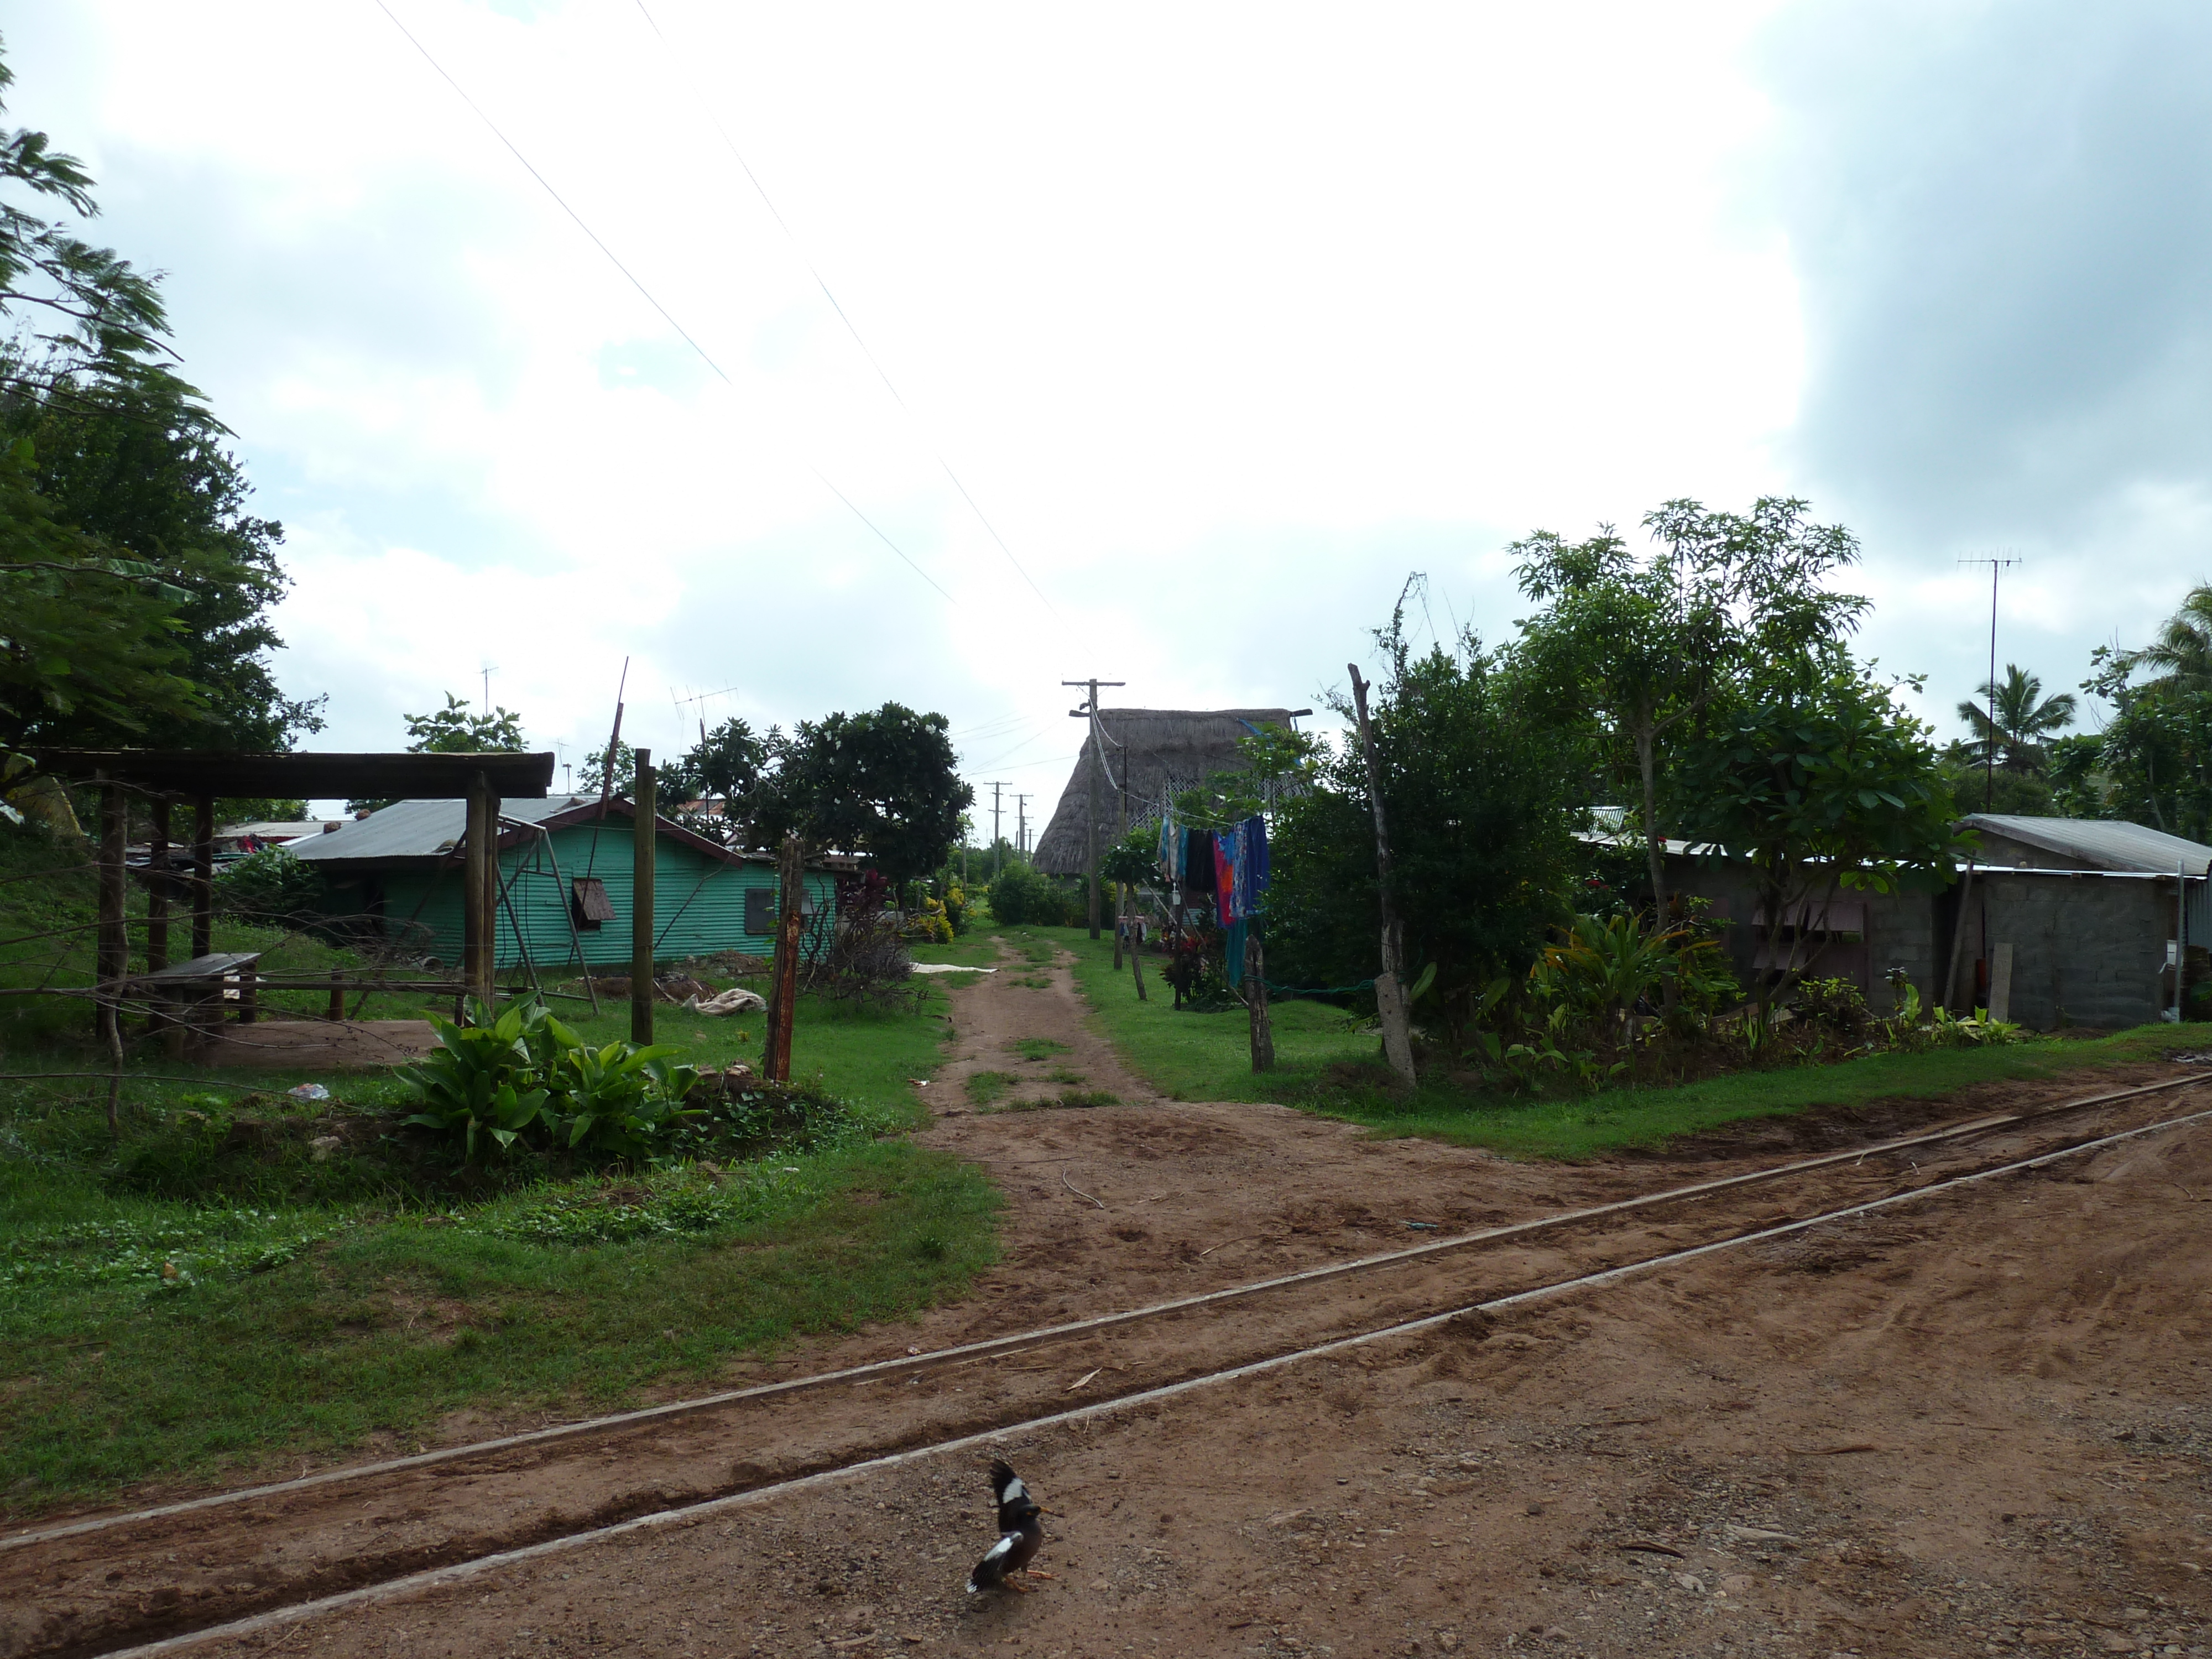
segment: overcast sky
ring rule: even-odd
[[[1959,560],[2005,555],[1997,653],[2069,689],[2100,641],[2137,641],[2205,575],[2212,447],[2212,9],[2142,3],[1340,7],[731,6],[684,0],[6,3],[12,122],[45,129],[99,179],[102,239],[167,279],[185,370],[235,432],[263,512],[287,524],[286,690],[331,696],[327,747],[398,747],[402,714],[483,689],[572,763],[603,740],[626,655],[629,737],[665,753],[731,714],[762,726],[896,700],[949,716],[970,775],[1054,799],[1079,735],[1063,678],[1124,679],[1108,706],[1306,705],[1341,680],[1411,570],[1428,573],[1434,628],[1504,632],[1521,612],[1500,549],[1537,526],[1578,535],[1685,495],[1722,507],[1794,493],[1865,538],[1869,649],[1892,671],[1929,674],[1928,712],[1948,734],[1988,653],[1988,574]]]

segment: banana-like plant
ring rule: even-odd
[[[479,1004],[475,1024],[458,1025],[433,1013],[429,1017],[441,1046],[421,1061],[398,1069],[398,1079],[416,1091],[423,1109],[404,1121],[410,1124],[463,1135],[465,1160],[476,1160],[480,1131],[504,1152],[541,1116],[548,1097],[547,1091],[536,1085],[527,1036],[532,1004],[514,1006],[494,1020]]]

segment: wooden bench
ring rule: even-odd
[[[217,952],[195,957],[154,972],[135,975],[125,982],[124,994],[149,998],[154,1004],[156,1022],[180,1040],[186,1029],[211,1036],[222,1022],[225,1003],[235,1001],[237,1024],[252,1024],[258,1016],[258,952]]]

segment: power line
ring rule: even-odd
[[[392,9],[386,0],[375,0],[380,10],[438,75],[654,310],[714,374],[734,392],[735,381],[579,214]],[[868,528],[932,587],[951,603],[951,596],[864,514],[812,463],[809,470]]]
[[[682,59],[642,0],[636,0],[637,9],[669,57],[679,65],[679,75],[697,108],[720,137],[858,348],[902,410],[919,429],[922,425],[889,375],[766,191],[764,185],[687,74],[680,70]],[[930,446],[942,470],[1006,558],[1056,620],[1060,615],[955,472],[943,453]]]

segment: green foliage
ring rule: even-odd
[[[847,850],[872,859],[896,889],[940,866],[959,836],[962,813],[974,800],[974,790],[958,778],[955,753],[943,714],[917,713],[895,702],[857,716],[835,713],[819,722],[802,721],[787,738],[770,738],[775,763],[773,779],[763,786],[751,831],[755,845],[774,846],[787,833],[799,833],[811,848]]]
[[[926,944],[951,944],[954,936],[954,929],[945,901],[924,896],[916,909],[905,918],[899,928],[900,937],[907,941]]]
[[[1056,927],[1072,925],[1085,912],[1084,897],[1057,879],[1045,875],[1024,861],[1008,864],[987,889],[992,916],[1002,925]]]
[[[207,696],[183,674],[188,655],[180,606],[186,596],[150,562],[137,558],[64,522],[34,486],[33,451],[27,438],[0,449],[0,611],[6,618],[0,637],[0,749],[18,749],[39,740],[58,740],[88,732],[143,733],[153,722],[198,720],[207,714]]]
[[[447,692],[445,707],[426,714],[403,715],[409,738],[406,751],[419,753],[486,752],[520,753],[526,750],[519,714],[498,706],[489,714],[482,713],[453,693]]]
[[[641,1046],[620,1039],[599,1046],[588,1043],[534,1001],[515,1003],[495,1018],[478,1005],[471,1024],[458,1025],[431,1014],[440,1046],[432,1054],[396,1073],[422,1104],[405,1121],[463,1139],[463,1157],[472,1161],[478,1157],[480,1132],[488,1142],[483,1151],[507,1152],[532,1128],[565,1151],[584,1148],[640,1163],[673,1146],[675,1132],[695,1115],[685,1106],[698,1072],[672,1058],[683,1051],[672,1045]]]
[[[323,893],[323,878],[313,866],[297,858],[286,847],[269,847],[222,867],[214,880],[214,900],[219,912],[236,918],[270,925],[289,925],[315,914]]]
[[[0,205],[0,313],[15,325],[0,359],[0,747],[29,744],[284,748],[295,731],[320,729],[318,705],[285,699],[270,674],[267,654],[280,643],[266,615],[288,585],[275,556],[282,527],[246,512],[246,481],[199,394],[161,363],[168,323],[155,278],[17,201]],[[21,129],[0,139],[0,179],[80,218],[97,213],[89,176],[41,133]],[[13,74],[0,64],[0,90]]]
[[[2078,702],[2072,693],[2058,693],[2045,699],[2039,678],[2008,663],[2002,683],[1985,682],[1977,690],[1981,702],[1961,702],[1957,711],[1974,736],[1963,748],[1969,761],[1985,762],[1993,757],[1997,769],[2017,774],[2033,773],[2043,769],[2049,743],[2074,721]]]
[[[1448,1029],[1464,1024],[1486,981],[1523,972],[1565,908],[1561,900],[1581,860],[1571,831],[1584,807],[1572,738],[1547,713],[1542,693],[1514,656],[1486,651],[1474,636],[1415,657],[1396,619],[1380,635],[1390,664],[1370,710],[1395,857],[1394,894],[1408,963],[1436,964],[1436,1006]],[[1270,978],[1280,983],[1328,986],[1371,978],[1380,961],[1375,834],[1364,761],[1354,741],[1322,760],[1305,788],[1281,802],[1269,836],[1273,878],[1264,910]]]
[[[1592,729],[1591,759],[1635,784],[1648,850],[1649,882],[1662,905],[1666,899],[1662,848],[1675,819],[1667,787],[1681,741],[1701,728],[1708,709],[1776,664],[1793,663],[1853,629],[1869,602],[1826,588],[1826,576],[1858,559],[1857,540],[1843,526],[1808,524],[1804,501],[1762,497],[1747,514],[1711,511],[1691,499],[1671,500],[1644,517],[1656,548],[1638,555],[1608,526],[1580,544],[1541,530],[1514,546],[1522,591],[1547,608],[1524,623],[1520,651],[1560,725]]]
[[[1925,726],[1897,709],[1892,690],[1855,665],[1838,648],[1818,674],[1779,674],[1714,717],[1683,758],[1677,777],[1684,830],[1691,839],[1719,844],[1750,864],[1759,878],[1761,909],[1776,925],[1805,904],[1820,917],[1844,887],[1882,892],[1948,884],[1952,860],[1966,850],[1953,828],[1957,809],[1938,772]],[[1762,1004],[1802,971],[1793,941],[1780,984],[1755,987]]]

